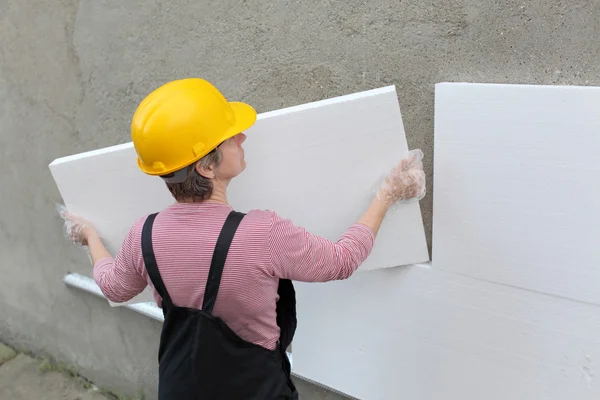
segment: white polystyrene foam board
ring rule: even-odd
[[[600,170],[600,88],[478,84],[437,84],[435,94],[435,138],[433,220],[433,267],[491,281],[593,303],[600,304],[600,245],[600,187],[597,183]]]
[[[270,209],[317,234],[335,241],[366,210],[377,186],[387,172],[408,150],[395,87],[391,86],[260,114],[254,127],[245,132],[248,137],[244,145],[248,169],[231,182],[228,194],[229,201],[235,209],[244,212],[254,209]],[[49,166],[66,206],[73,212],[81,214],[94,223],[111,253],[115,253],[133,222],[143,215],[162,210],[174,201],[160,178],[145,175],[137,168],[135,151],[131,143],[120,145],[57,159]],[[375,247],[361,270],[371,270],[428,261],[429,258],[419,204],[413,202],[396,206],[388,214],[380,230]],[[152,301],[147,293],[133,301]]]
[[[245,211],[255,208],[270,209],[306,228],[313,233],[336,241],[349,226],[358,220],[369,204],[385,174],[407,153],[408,149],[395,88],[392,86],[320,102],[315,106],[307,105],[265,114],[247,133],[248,138],[244,145],[246,152],[247,168],[243,175],[232,181],[229,190],[230,203],[239,210]],[[418,201],[395,206],[387,215],[379,232],[375,247],[366,262],[360,267],[361,271],[405,265],[430,260]]]
[[[63,282],[68,285],[95,295],[99,297],[105,298],[100,288],[93,279],[83,275],[75,273],[70,273],[63,278]],[[141,302],[134,304],[125,304],[126,307],[143,315],[161,322],[164,322],[163,310],[157,306],[155,302]]]
[[[600,310],[597,306],[475,279],[431,268],[426,264],[356,274],[347,280],[322,284],[296,283],[299,324],[293,346],[294,373],[363,400],[415,399],[424,400],[478,400],[535,399],[562,400],[566,399],[593,400],[600,398],[600,385],[596,383],[600,358]]]

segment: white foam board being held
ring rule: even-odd
[[[115,255],[131,226],[136,220],[144,215],[159,211],[174,201],[162,180],[146,175],[137,168],[135,151],[131,143],[128,143],[57,159],[50,164],[50,169],[66,207],[69,211],[82,215],[94,224],[109,252]],[[108,302],[113,306],[155,301],[149,286],[142,293],[125,303]]]
[[[259,115],[257,123],[247,133],[248,138],[245,143],[247,170],[232,182],[228,196],[233,207],[241,211],[253,209],[271,209],[316,234],[335,241],[365,211],[377,186],[386,173],[408,150],[395,88],[392,86],[302,105]],[[111,253],[116,253],[132,223],[143,215],[162,210],[174,201],[161,179],[145,175],[137,169],[135,149],[130,143],[58,159],[49,166],[66,206],[72,211],[81,214],[94,223]],[[429,259],[419,204],[415,202],[396,206],[388,215],[380,231],[376,246],[362,269],[367,270],[421,262]],[[147,296],[136,301],[150,301]]]
[[[596,383],[600,358],[600,307],[570,300],[470,278],[419,265],[354,274],[349,280],[322,284],[297,283],[299,324],[294,343],[294,373],[357,398],[367,400],[409,399],[430,400],[478,400],[535,399],[562,400],[566,399],[593,400],[600,398],[600,385]]]
[[[600,187],[597,183],[600,169],[600,87],[581,87],[446,83],[435,86],[435,129],[433,247],[433,267],[477,278],[596,304],[600,304],[600,245]]]
[[[243,144],[246,151],[247,168],[243,175],[231,182],[229,196],[232,205],[243,212],[252,209],[270,209],[304,227],[313,233],[335,241],[350,225],[357,221],[369,205],[378,185],[385,175],[408,151],[406,139],[395,87],[392,86],[263,114],[255,126],[247,132],[248,140]],[[419,202],[396,205],[388,214],[381,227],[375,247],[366,262],[360,267],[360,271],[391,267],[429,261]]]

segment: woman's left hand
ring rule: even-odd
[[[426,178],[423,168],[423,153],[420,149],[416,149],[409,152],[407,157],[403,159],[389,172],[380,188],[377,196],[387,207],[398,201],[405,201],[413,199],[421,200],[425,196],[426,186],[425,188]]]

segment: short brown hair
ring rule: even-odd
[[[202,176],[196,171],[196,165],[199,163],[201,167],[206,168],[211,166],[218,168],[222,160],[222,155],[218,147],[198,161],[187,167],[187,175],[185,180],[181,183],[166,183],[169,190],[175,199],[179,202],[201,202],[210,198],[213,191],[213,185],[210,179]]]

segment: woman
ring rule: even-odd
[[[157,304],[162,307],[165,317],[159,352],[159,399],[295,399],[298,395],[290,377],[290,370],[285,351],[293,336],[296,324],[294,291],[291,281],[322,282],[348,278],[369,255],[381,223],[389,207],[397,201],[424,197],[425,183],[420,151],[413,152],[390,172],[364,215],[335,242],[314,235],[271,211],[253,210],[246,215],[234,212],[227,202],[227,186],[245,167],[243,144],[246,138],[244,131],[255,123],[256,113],[248,104],[228,102],[210,83],[200,79],[185,79],[168,83],[151,93],[138,107],[132,119],[132,139],[138,155],[138,165],[145,173],[161,177],[177,202],[160,213],[142,217],[133,225],[115,258],[108,253],[93,226],[76,215],[66,214],[73,240],[87,245],[94,263],[94,278],[107,298],[115,302],[125,302],[141,292],[148,285],[152,286]]]

